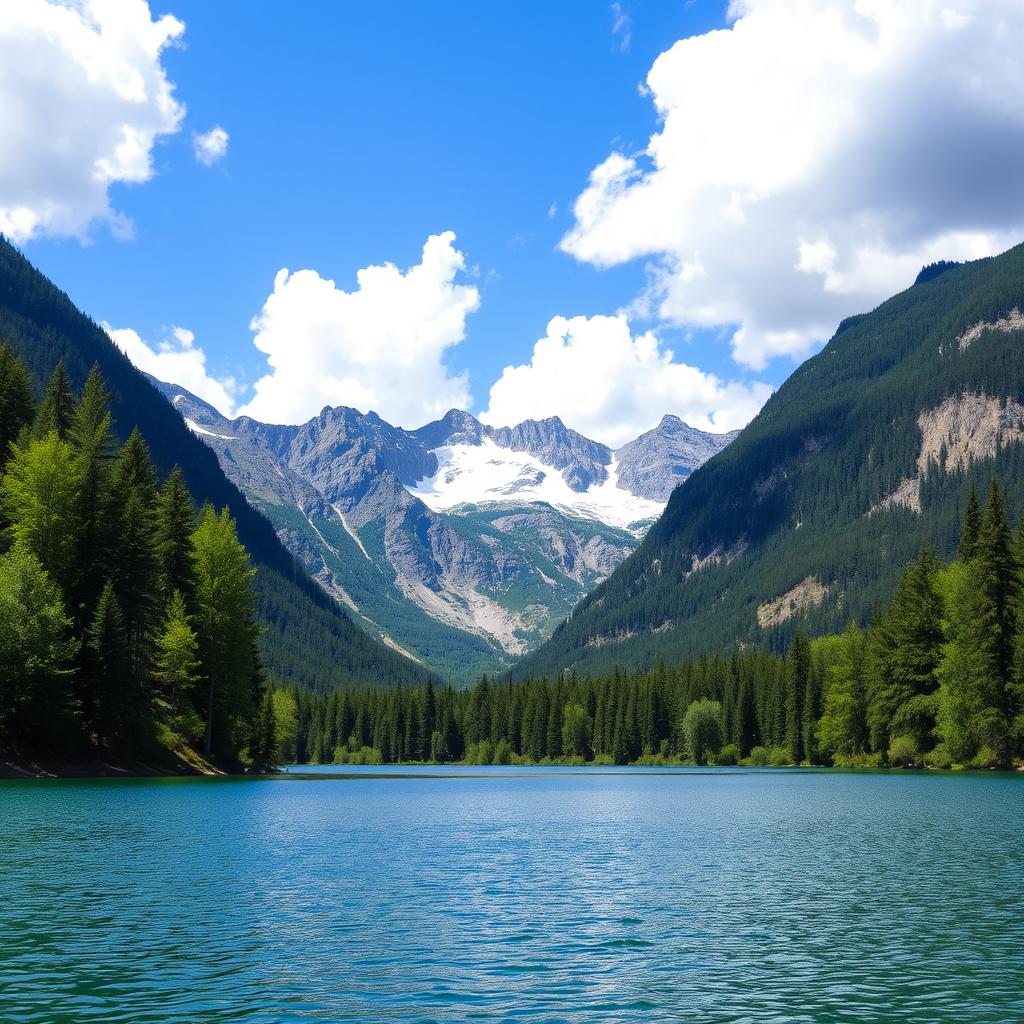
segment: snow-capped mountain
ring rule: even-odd
[[[566,427],[557,417],[495,429],[456,409],[418,430],[397,429],[376,415],[344,407],[328,408],[298,427],[270,425],[245,417],[230,420],[182,388],[156,382],[191,428],[215,452],[225,472],[272,522],[282,540],[329,592],[371,632],[395,648],[443,673],[462,678],[498,669],[542,641],[581,598],[615,569],[661,512],[672,489],[735,435],[696,431],[672,416],[617,452]]]

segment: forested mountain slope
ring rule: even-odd
[[[603,670],[614,664],[640,667],[656,660],[757,642],[780,649],[800,627],[819,634],[841,630],[850,619],[865,623],[880,604],[890,599],[902,570],[924,545],[933,545],[943,559],[953,555],[962,511],[972,480],[982,493],[993,474],[1001,479],[1015,508],[1024,497],[1024,245],[996,258],[924,269],[915,285],[867,314],[845,320],[824,350],[798,368],[733,444],[702,466],[672,495],[665,512],[635,553],[580,605],[546,645],[517,665],[516,674]]]
[[[97,363],[111,393],[111,408],[117,433],[123,441],[137,424],[148,445],[155,464],[163,476],[175,465],[180,465],[192,493],[198,501],[229,508],[237,523],[238,535],[260,569],[256,579],[258,617],[267,628],[262,641],[265,664],[272,676],[322,690],[342,682],[375,682],[390,684],[424,679],[424,669],[370,639],[307,575],[280,543],[272,527],[224,476],[213,453],[197,438],[151,384],[114,345],[100,327],[74,307],[71,301],[4,239],[0,237],[0,341],[6,341],[29,368],[40,395],[55,364],[62,359],[74,390],[80,390],[92,364]]]

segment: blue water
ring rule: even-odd
[[[267,780],[0,781],[0,1022],[93,1022],[528,1021],[859,1022],[1004,1022],[1024,1020],[1024,777],[1005,775],[855,774],[766,771],[421,770],[407,773],[353,769],[348,778],[293,776]]]

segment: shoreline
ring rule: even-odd
[[[1024,765],[1004,769],[980,769],[961,765],[950,768],[918,767],[857,767],[818,765],[708,765],[686,764],[649,765],[631,764],[624,765],[555,763],[499,766],[461,762],[411,762],[358,766],[342,764],[291,764],[266,772],[232,771],[220,769],[206,762],[193,763],[179,758],[174,764],[165,763],[155,764],[137,760],[114,763],[99,758],[71,759],[47,756],[12,756],[0,752],[0,781],[53,779],[220,778],[228,779],[305,778],[364,778],[375,777],[444,778],[447,770],[456,769],[461,777],[466,770],[483,770],[478,777],[493,777],[495,773],[486,769],[505,768],[512,774],[518,770],[528,775],[540,770],[555,768],[587,774],[629,774],[634,771],[643,774],[675,774],[677,769],[690,769],[689,774],[737,774],[751,772],[796,771],[820,773],[895,773],[911,775],[1024,774]]]

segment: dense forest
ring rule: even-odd
[[[443,761],[508,764],[556,761],[612,763],[825,764],[841,766],[909,766],[1004,768],[1024,760],[1024,527],[1012,532],[1001,487],[993,481],[983,509],[973,489],[967,494],[957,557],[945,567],[928,547],[905,569],[892,601],[864,630],[853,624],[843,633],[813,640],[798,632],[784,654],[739,648],[729,656],[700,657],[634,674],[617,669],[599,677],[493,683],[486,678],[465,691],[433,688],[344,690],[325,696],[284,689],[274,692],[276,758],[282,761],[352,763]]]
[[[377,642],[357,626],[335,600],[327,595],[282,546],[271,525],[224,476],[213,453],[189,429],[179,414],[97,325],[5,239],[0,236],[0,342],[7,342],[29,371],[36,396],[40,396],[55,365],[62,361],[71,388],[80,392],[92,367],[97,364],[109,388],[113,434],[123,443],[134,426],[142,433],[157,473],[165,477],[177,465],[197,502],[230,510],[240,538],[259,570],[254,582],[257,618],[264,628],[259,650],[269,673],[311,689],[330,689],[338,684],[371,682],[383,685],[423,682],[426,674],[421,666]]]
[[[745,643],[784,652],[800,627],[818,636],[843,631],[850,618],[866,626],[876,608],[892,599],[903,567],[928,545],[946,562],[956,555],[959,524],[972,482],[983,495],[997,476],[1015,508],[1024,504],[1024,444],[1008,443],[1020,434],[1016,410],[1024,397],[1024,350],[1021,331],[997,325],[1015,309],[1024,309],[1024,244],[999,256],[923,273],[920,282],[867,313],[844,320],[827,346],[792,373],[732,444],[701,467],[674,492],[661,519],[648,532],[638,550],[578,605],[549,641],[514,668],[517,675],[552,676],[566,668],[590,675],[609,673],[615,664],[636,669]],[[985,446],[954,410],[943,419],[936,411],[967,396],[991,403],[1008,431]],[[758,608],[781,597],[810,576],[828,592],[801,614],[764,625]],[[922,418],[950,444],[926,449]],[[899,488],[914,487],[908,502],[891,500]],[[972,459],[962,454],[970,440],[979,448]],[[958,449],[951,438],[960,429]]]
[[[24,365],[7,345],[0,346],[0,746],[14,751],[55,752],[64,757],[163,758],[170,753],[195,764],[194,748],[221,765],[267,764],[273,755],[271,704],[259,651],[253,569],[227,509],[197,508],[178,468],[159,480],[145,442],[137,429],[120,445],[116,443],[107,390],[97,367],[89,373],[80,397],[72,392],[63,364],[58,362],[41,403],[34,402],[32,379]]]

